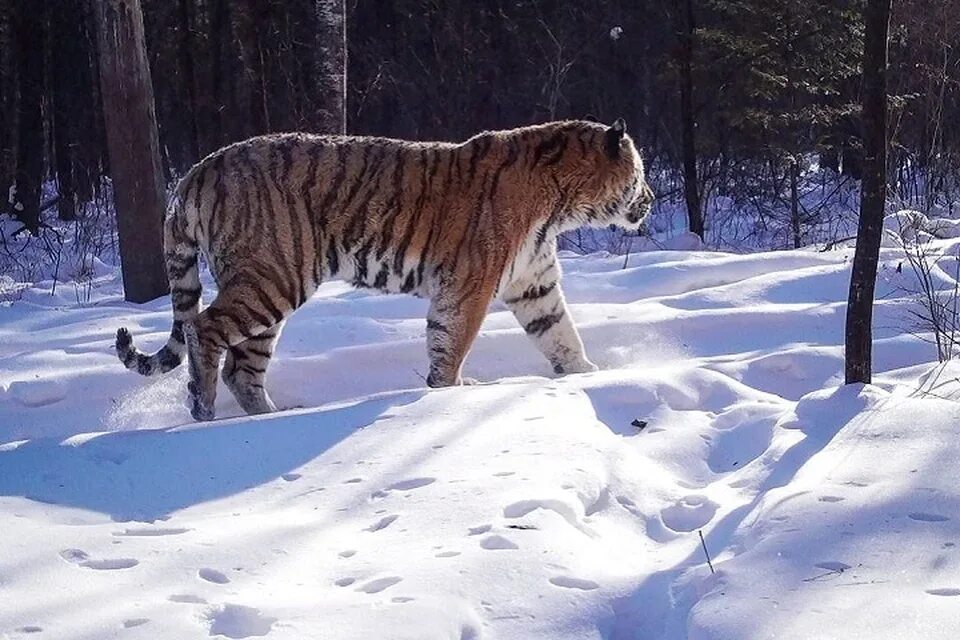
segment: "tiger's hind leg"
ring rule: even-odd
[[[540,272],[539,277],[531,279],[521,279],[509,285],[500,298],[513,313],[530,338],[551,364],[556,373],[583,373],[597,371],[598,367],[587,358],[582,341],[569,313],[559,282],[560,274],[559,266],[555,259],[552,265]]]
[[[276,411],[276,407],[265,388],[266,373],[283,324],[282,322],[228,349],[221,375],[223,380],[245,412],[250,415],[261,414]]]
[[[191,402],[191,415],[197,420],[211,420],[214,416],[214,405],[217,388],[217,374],[221,359],[225,351],[270,330],[293,311],[285,306],[283,312],[272,304],[265,303],[263,298],[244,286],[233,287],[225,285],[212,304],[198,315],[194,321],[184,326],[189,362],[190,381],[188,386]]]

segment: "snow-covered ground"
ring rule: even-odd
[[[268,382],[277,403],[289,410],[249,419],[221,388],[216,423],[193,424],[185,405],[185,371],[148,381],[123,369],[112,352],[114,330],[128,325],[145,349],[162,345],[170,324],[169,299],[140,306],[123,303],[115,271],[98,265],[83,305],[70,285],[37,284],[0,309],[0,444],[0,519],[0,638],[110,639],[266,638],[281,639],[678,639],[955,638],[960,634],[960,409],[960,368],[938,368],[934,347],[910,334],[913,278],[898,249],[884,249],[878,293],[874,386],[842,386],[842,338],[850,249],[738,255],[698,252],[654,252],[623,256],[564,257],[564,286],[598,373],[555,378],[508,312],[495,305],[467,362],[466,374],[485,382],[477,387],[425,390],[424,301],[352,290],[330,282],[288,323]],[[936,268],[934,278],[950,287],[948,274]]]

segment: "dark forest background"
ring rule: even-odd
[[[592,0],[586,3],[539,0],[348,0],[345,4],[347,28],[347,133],[461,141],[480,130],[591,115],[608,122],[621,115],[646,154],[660,199],[684,207],[691,229],[702,235],[708,199],[719,194],[756,209],[781,206],[795,246],[801,244],[813,213],[800,202],[799,185],[812,162],[851,181],[861,176],[860,71],[863,41],[862,0]],[[141,0],[165,178],[171,181],[206,154],[227,143],[270,131],[322,131],[316,2],[310,0]],[[91,0],[0,0],[0,185],[5,211],[22,221],[25,231],[38,233],[45,215],[73,220],[102,196],[110,175],[99,85],[96,30]],[[926,207],[953,202],[960,143],[960,0],[903,0],[895,3],[891,29],[889,186],[893,195]]]

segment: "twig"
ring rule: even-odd
[[[697,530],[699,535],[702,547],[704,551],[709,568],[710,568],[711,574],[715,574],[715,570],[712,564],[709,552],[705,543],[704,537],[701,530]]]

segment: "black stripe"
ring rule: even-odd
[[[331,241],[328,245],[326,253],[329,274],[332,276],[336,275],[339,271],[339,257],[335,241]]]
[[[408,293],[412,291],[415,287],[415,277],[416,273],[414,269],[408,272],[406,277],[401,287],[401,293]]]
[[[568,138],[565,131],[558,131],[552,136],[541,142],[535,147],[533,159],[533,165],[537,164],[545,154],[550,154],[546,160],[545,165],[551,165],[557,162],[560,158],[568,143]]]
[[[196,269],[198,257],[195,253],[186,257],[181,256],[175,253],[168,253],[166,256],[166,262],[167,272],[169,280],[181,280],[192,271]]]
[[[557,313],[549,314],[542,316],[531,321],[524,326],[525,331],[529,334],[537,336],[541,336],[559,322],[564,317],[564,312],[562,311]]]
[[[255,367],[250,365],[244,364],[239,367],[239,369],[251,375],[262,375],[266,373],[266,368]]]
[[[374,288],[379,289],[385,289],[387,284],[388,277],[389,271],[387,263],[383,263],[375,279],[374,284]]]
[[[523,301],[530,301],[542,298],[548,295],[556,288],[557,284],[555,281],[546,285],[541,285],[529,288],[523,292],[520,296],[503,300],[507,304],[516,304]]]
[[[338,166],[336,176],[328,183],[325,196],[317,209],[317,224],[321,230],[325,229],[328,221],[328,210],[333,203],[339,192],[339,188],[346,175],[348,163],[347,157],[348,147],[342,143],[337,146],[337,162]]]
[[[427,330],[433,330],[438,331],[449,335],[450,333],[449,329],[443,324],[435,320],[429,319],[427,321]]]
[[[404,147],[398,145],[394,161],[391,197],[387,204],[382,225],[381,240],[376,255],[378,260],[382,258],[393,238],[393,230],[397,217],[403,210],[403,178],[405,166],[404,157]]]
[[[183,321],[179,320],[174,320],[171,330],[171,339],[181,344],[185,344],[185,341],[183,327]]]
[[[483,135],[475,140],[472,146],[473,152],[470,157],[467,176],[466,180],[468,184],[473,180],[478,162],[482,156],[486,155],[492,145],[493,141],[494,135],[489,133]]]
[[[366,284],[368,273],[368,266],[367,262],[368,256],[372,248],[373,239],[369,239],[366,243],[365,242],[355,254],[354,258],[356,266],[356,273],[354,278],[354,282],[360,284]]]
[[[294,195],[293,185],[291,181],[292,168],[294,163],[293,150],[295,139],[291,137],[285,137],[274,147],[279,151],[281,158],[281,172],[279,177],[275,177],[275,181],[286,198],[293,244],[294,248],[292,258],[296,273],[297,297],[295,307],[299,307],[307,298],[304,276],[308,252],[304,244],[305,235],[298,212],[297,200]]]

